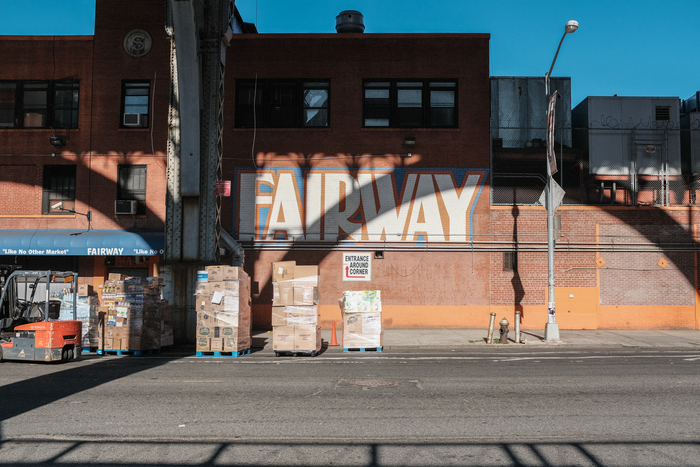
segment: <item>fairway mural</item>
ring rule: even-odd
[[[382,168],[353,170],[328,168],[272,168],[262,170],[236,169],[234,216],[239,240],[258,242],[280,241],[289,242],[400,242],[409,243],[430,242],[469,243],[473,236],[472,218],[488,173],[488,169],[392,169]]]

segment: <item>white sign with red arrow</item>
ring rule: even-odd
[[[343,253],[343,281],[371,281],[371,253]]]

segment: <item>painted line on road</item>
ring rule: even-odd
[[[619,359],[680,358],[687,361],[693,361],[700,360],[700,355],[696,354],[672,355],[665,355],[625,355],[613,356],[607,355],[585,356],[545,356],[541,355],[533,356],[519,356],[515,357],[497,356],[432,356],[410,357],[370,356],[325,357],[318,359],[277,359],[268,361],[266,360],[238,360],[233,363],[248,364],[318,364],[339,362],[384,361],[454,361],[458,360],[467,361],[490,361],[507,362],[532,361],[539,362],[545,360],[573,360],[577,361],[590,360],[606,360]]]

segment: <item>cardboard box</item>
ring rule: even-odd
[[[208,282],[229,281],[236,281],[242,279],[247,279],[248,276],[242,268],[230,266],[206,266],[205,269],[208,274]]]
[[[236,281],[219,281],[213,282],[211,281],[207,283],[212,294],[217,291],[224,292],[222,291],[226,291],[229,293],[226,295],[237,296],[241,293],[241,283],[246,284],[242,281],[234,280]],[[245,284],[242,288],[245,292],[247,286]]]
[[[224,351],[239,351],[249,349],[251,346],[251,341],[250,337],[245,337],[232,336],[224,338]]]
[[[210,341],[210,350],[213,351],[223,351],[224,349],[224,339],[222,338],[212,338]]]
[[[381,322],[381,313],[352,313],[343,315],[343,347],[347,348],[351,347],[370,348],[382,346],[383,338],[383,332]]]
[[[196,340],[196,350],[199,351],[209,351],[210,349],[210,339],[205,337],[198,337]]]
[[[195,295],[211,295],[211,284],[213,283],[207,282],[197,282],[196,284],[195,291]]]
[[[343,348],[370,348],[383,347],[383,332],[377,335],[367,335],[346,333],[344,329],[343,334]]]
[[[281,262],[272,262],[272,282],[278,282],[286,280],[290,280],[294,278],[296,262],[294,261],[285,261]]]
[[[321,328],[317,326],[295,326],[295,339],[294,350],[299,351],[320,351],[321,347]]]
[[[272,326],[290,326],[313,325],[318,325],[319,315],[318,306],[314,305],[315,306],[272,306]]]
[[[318,288],[314,286],[309,287],[307,286],[295,286],[293,289],[293,295],[294,293],[293,305],[317,305],[319,301],[319,297]]]
[[[78,296],[84,297],[89,296],[93,294],[93,289],[92,285],[86,284],[79,284],[78,287]]]
[[[108,280],[111,281],[120,281],[125,280],[127,276],[123,275],[119,273],[109,273],[108,276]]]
[[[294,326],[278,326],[273,328],[273,350],[278,351],[293,351],[295,344],[295,330]]]
[[[319,266],[304,266],[296,265],[294,272],[294,279],[293,277],[294,286],[318,286],[319,282]]]
[[[292,280],[283,281],[273,282],[273,306],[294,305],[294,289]]]

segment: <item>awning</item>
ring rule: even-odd
[[[160,231],[151,231],[131,232],[119,230],[96,230],[84,231],[69,229],[9,229],[0,231],[0,255],[79,256],[149,256],[160,255],[164,253],[164,233]]]

